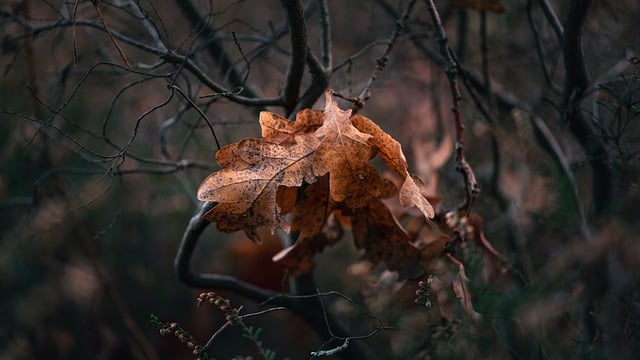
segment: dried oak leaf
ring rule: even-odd
[[[314,133],[323,123],[323,119],[324,115],[323,111],[317,110],[303,109],[296,114],[296,121],[291,121],[281,116],[274,113],[264,111],[260,113],[259,122],[261,126],[262,134],[263,139],[280,144],[291,144],[295,143],[295,136],[303,134]]]
[[[370,165],[369,160],[376,153],[368,141],[372,135],[363,133],[353,126],[350,119],[351,110],[342,111],[333,100],[329,90],[325,97],[324,124],[316,130],[316,136],[321,137],[321,142],[317,149],[313,159],[313,173],[317,176],[322,176],[329,173],[329,186],[331,199],[336,202],[344,202],[348,208],[360,208],[365,206],[372,200],[377,198],[381,195],[386,184],[374,167]]]
[[[353,126],[362,132],[370,135],[369,142],[377,151],[379,155],[390,169],[396,173],[404,180],[400,188],[399,199],[402,206],[407,207],[415,206],[420,210],[425,217],[430,219],[434,217],[435,213],[433,207],[424,195],[422,190],[423,186],[422,182],[416,177],[412,176],[408,171],[408,165],[399,143],[392,137],[371,120],[363,116],[356,115],[351,119]]]
[[[279,227],[288,232],[289,226],[282,216],[280,207],[276,201],[279,186],[300,187],[304,181],[311,183],[316,180],[311,171],[311,163],[318,141],[312,133],[307,135],[297,135],[295,144],[286,146],[268,141],[255,139],[245,139],[220,149],[216,155],[216,159],[224,168],[208,176],[201,185],[198,191],[198,200],[218,202],[216,206],[203,217],[207,220],[216,222],[219,230],[227,232],[242,230],[255,242],[261,242],[257,229],[267,227],[273,232]]]
[[[335,244],[343,235],[342,227],[335,217],[335,210],[340,205],[331,200],[329,194],[329,176],[325,175],[305,189],[306,198],[299,202],[294,210],[291,222],[291,230],[300,232],[295,244],[281,251],[273,257],[273,261],[285,266],[295,275],[306,273],[315,267],[313,260],[314,254],[322,252],[326,247]]]
[[[367,207],[355,210],[352,219],[352,230],[355,244],[357,248],[365,249],[364,258],[374,263],[383,262],[389,270],[397,271],[402,278],[412,278],[420,275],[425,271],[421,261],[421,251],[412,245],[408,236],[385,205],[380,200],[370,202]]]

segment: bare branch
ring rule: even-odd
[[[464,178],[466,193],[465,201],[461,208],[468,215],[479,193],[479,188],[472,169],[465,159],[463,146],[464,142],[463,135],[464,126],[462,120],[460,106],[460,101],[461,97],[459,87],[457,82],[458,66],[453,56],[453,53],[447,44],[447,38],[438,13],[433,0],[427,0],[426,5],[436,29],[436,33],[437,39],[440,45],[440,52],[445,61],[445,72],[449,81],[453,106],[452,111],[454,115],[454,119],[456,132],[456,156],[457,170],[461,172]]]
[[[562,25],[553,8],[548,0],[540,0],[540,5],[544,12],[544,13],[552,27],[558,39],[558,43],[562,43],[564,34],[564,30]]]
[[[533,0],[528,0],[527,5],[527,17],[532,31],[534,36],[536,52],[538,56],[538,61],[540,62],[540,66],[546,82],[549,87],[553,89],[553,83],[551,79],[544,55],[542,47],[542,43],[539,31],[535,23],[533,16]]]
[[[221,42],[217,41],[212,41],[207,48],[212,59],[217,62],[220,68],[228,74],[229,80],[231,87],[243,87],[243,96],[249,98],[258,98],[260,97],[250,84],[247,84],[245,77],[240,74]],[[204,27],[200,35],[205,41],[216,34],[216,30],[211,16],[206,19],[199,14],[198,10],[191,0],[176,0],[175,2],[194,29]]]
[[[392,33],[387,41],[387,45],[381,56],[376,59],[376,66],[367,83],[356,98],[352,107],[354,114],[363,107],[365,102],[370,98],[370,91],[373,83],[384,69],[388,62],[391,51],[398,37],[405,29],[405,24],[415,4],[416,0],[410,0],[406,6],[403,12],[396,21],[394,29]]]
[[[203,219],[203,215],[212,209],[218,203],[208,202],[203,202],[194,214],[189,223],[185,231],[182,239],[175,259],[174,266],[177,275],[181,281],[190,286],[200,288],[226,290],[230,290],[238,294],[259,302],[276,297],[278,293],[265,289],[260,288],[242,281],[232,276],[217,274],[205,274],[195,273],[191,268],[191,259],[198,240],[204,230],[210,223]],[[279,306],[290,306],[289,301],[285,300],[273,302]]]
[[[307,57],[307,61],[311,74],[311,83],[302,96],[295,107],[290,116],[292,116],[299,110],[312,107],[317,100],[325,91],[329,85],[331,75],[329,70],[320,65],[319,61],[312,52],[308,49]]]
[[[308,47],[307,43],[306,24],[302,4],[300,0],[283,0],[282,4],[285,10],[289,26],[291,49],[291,54],[290,61],[287,72],[282,97],[288,115],[291,114],[297,103],[306,60]]]
[[[217,93],[216,96],[221,96],[239,104],[255,106],[281,106],[282,102],[280,98],[252,98],[238,95],[234,92],[227,89],[213,80],[199,67],[190,59],[182,55],[170,51],[161,55],[160,58],[174,64],[184,64],[184,68],[188,70],[200,80],[204,84]]]
[[[210,202],[202,202],[192,217],[184,233],[175,259],[174,266],[175,271],[180,280],[191,287],[224,290],[229,290],[239,295],[244,296],[255,301],[285,307],[294,313],[300,316],[322,337],[329,338],[335,334],[346,337],[346,333],[337,321],[324,312],[323,306],[319,300],[313,277],[309,273],[295,278],[297,284],[303,287],[292,287],[294,296],[261,288],[242,281],[233,276],[218,274],[202,274],[194,272],[191,268],[191,260],[193,252],[202,233],[210,223],[202,217],[218,203]],[[375,358],[367,347],[355,342],[345,352],[348,356],[359,359]],[[315,295],[301,297],[296,295],[309,295],[315,293]]]
[[[189,98],[178,86],[174,85],[169,85],[169,89],[175,90],[194,108],[202,118],[208,126],[216,144],[218,150],[221,148],[220,143],[213,127],[213,126],[204,112],[194,103],[192,99]]]
[[[322,64],[325,69],[331,69],[332,67],[331,37],[330,17],[329,12],[327,0],[318,0],[318,4],[320,15],[321,44],[322,58]]]

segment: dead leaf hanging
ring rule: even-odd
[[[422,186],[422,182],[409,173],[405,155],[402,151],[400,144],[392,137],[371,120],[363,116],[356,115],[352,119],[353,125],[361,131],[370,135],[369,141],[389,168],[404,179],[400,189],[400,202],[402,206],[409,207],[415,206],[421,211],[426,218],[433,218],[435,214],[433,207],[426,198],[421,190]]]
[[[220,163],[228,166],[208,176],[201,185],[198,192],[198,199],[202,201],[214,201],[220,203],[204,216],[207,220],[216,222],[219,230],[229,232],[243,229],[252,241],[261,242],[257,230],[261,227],[269,227],[273,233],[277,226],[288,232],[289,226],[282,217],[280,207],[276,202],[278,186],[299,187],[305,181],[311,183],[315,181],[314,175],[310,172],[312,155],[314,154],[317,141],[314,136],[307,135],[289,147],[258,139],[245,139],[237,143],[220,149],[216,157]],[[237,159],[236,163],[229,161],[230,157]]]
[[[316,135],[322,139],[313,158],[313,172],[317,177],[330,173],[330,194],[333,201],[344,202],[348,208],[358,208],[366,206],[370,201],[379,197],[382,193],[385,183],[374,167],[370,165],[369,160],[375,153],[374,149],[369,145],[368,140],[372,135],[363,133],[353,126],[350,119],[351,110],[342,111],[333,100],[329,90],[325,97],[324,124],[316,131]]]

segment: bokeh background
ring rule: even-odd
[[[285,13],[279,1],[191,1],[200,19],[194,21],[177,1],[3,1],[0,9],[0,358],[195,358],[174,336],[161,336],[149,321],[152,313],[167,322],[176,322],[202,343],[224,323],[224,316],[213,307],[195,308],[200,291],[183,285],[173,272],[173,262],[180,239],[198,203],[195,195],[200,182],[219,166],[215,162],[216,143],[208,126],[176,87],[201,109],[212,125],[220,145],[259,135],[258,112],[265,109],[287,116],[284,108],[242,105],[218,96],[180,62],[168,60],[154,50],[186,55],[213,80],[242,95],[251,90],[266,98],[280,95],[291,56]],[[544,10],[550,4],[562,25],[570,15],[568,1],[504,1],[502,13],[476,9],[499,1],[436,1],[451,46],[466,71],[470,87],[460,78],[466,154],[483,190],[474,209],[484,220],[484,233],[515,271],[508,279],[488,280],[479,264],[468,268],[475,309],[484,316],[480,324],[470,321],[460,308],[446,325],[433,310],[408,306],[399,300],[393,275],[360,260],[347,232],[342,242],[317,256],[315,275],[320,291],[340,291],[399,329],[381,332],[365,342],[383,358],[576,358],[631,358],[639,352],[640,307],[638,221],[638,159],[640,148],[640,71],[637,36],[640,6],[636,0],[592,3],[583,32],[585,61],[591,79],[580,105],[609,155],[608,163],[613,170],[611,200],[604,209],[593,202],[590,160],[568,126],[563,105],[566,81],[561,42]],[[411,168],[426,181],[443,208],[456,206],[464,196],[461,176],[455,171],[451,98],[431,18],[423,1],[414,6],[361,111],[402,143]],[[357,97],[373,73],[407,1],[328,1],[333,68],[328,86],[346,96]],[[204,234],[195,252],[194,269],[225,274],[277,291],[287,287],[284,270],[269,260],[282,247],[276,239],[258,248],[241,234],[219,234],[212,225]],[[324,343],[299,319],[284,310],[251,319],[251,326],[263,329],[259,339],[280,358],[307,358]],[[214,357],[261,356],[239,328],[230,328],[215,342],[211,352]],[[309,50],[321,56],[321,1],[304,1]],[[350,301],[327,299],[327,310],[355,328],[370,320]],[[258,309],[254,302],[225,291],[219,293],[247,311]],[[239,76],[224,66],[222,48]],[[301,88],[312,83],[307,70]],[[541,134],[540,120],[549,132]],[[353,104],[339,100],[345,109]]]

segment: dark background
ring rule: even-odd
[[[176,322],[202,343],[224,323],[224,316],[213,306],[195,307],[200,290],[187,288],[173,273],[173,260],[182,234],[197,205],[196,190],[206,175],[219,168],[213,159],[217,148],[208,125],[172,84],[195,101],[212,124],[221,145],[260,135],[257,106],[240,104],[220,96],[198,97],[215,93],[179,62],[167,60],[140,44],[185,55],[214,80],[233,92],[241,85],[267,99],[281,94],[292,55],[284,8],[279,1],[192,1],[200,20],[192,21],[177,1],[4,1],[0,8],[0,358],[191,358],[190,350],[173,336],[161,336],[148,319],[154,313],[163,321]],[[317,256],[316,280],[321,291],[338,290],[400,329],[375,334],[364,343],[384,358],[629,358],[640,351],[638,334],[640,306],[638,283],[638,183],[640,71],[637,58],[640,9],[636,0],[608,2],[548,1],[505,1],[502,13],[485,12],[436,0],[452,48],[467,72],[468,87],[460,77],[466,155],[483,190],[473,210],[484,218],[486,237],[514,268],[516,275],[500,282],[483,279],[480,265],[467,268],[474,293],[474,306],[484,319],[474,324],[459,308],[453,320],[443,325],[433,310],[404,307],[394,295],[394,284],[381,269],[362,264],[348,234],[341,243]],[[371,90],[371,97],[360,110],[403,144],[411,169],[428,182],[444,208],[457,205],[464,196],[462,181],[445,138],[454,136],[450,94],[432,22],[424,2],[417,1]],[[333,69],[328,86],[346,96],[358,96],[372,75],[407,1],[328,1]],[[224,273],[277,291],[287,286],[282,269],[269,262],[280,246],[275,240],[258,248],[240,234],[221,234],[209,227],[196,250],[194,266],[198,271]],[[250,325],[261,329],[262,345],[277,352],[277,357],[307,358],[324,343],[303,321],[285,310],[251,318]],[[217,358],[260,355],[236,326],[225,331],[210,351]],[[568,60],[568,50],[575,6],[589,7],[583,31],[584,62]],[[320,59],[322,31],[318,1],[304,1],[309,50]],[[365,323],[366,317],[351,302],[327,299],[327,310],[348,326]],[[220,294],[248,312],[256,309],[256,303],[225,290]],[[565,35],[558,37],[543,6],[554,8]],[[589,76],[581,91],[571,74],[584,63]],[[585,138],[573,125],[578,112],[592,132]],[[612,171],[603,189],[597,166],[603,162]],[[223,49],[240,76],[235,79],[218,50]],[[287,116],[292,106],[270,106],[263,108]],[[301,92],[315,84],[306,67]],[[123,37],[111,38],[104,25]],[[339,100],[344,109],[353,104]],[[604,152],[591,152],[599,144]]]

